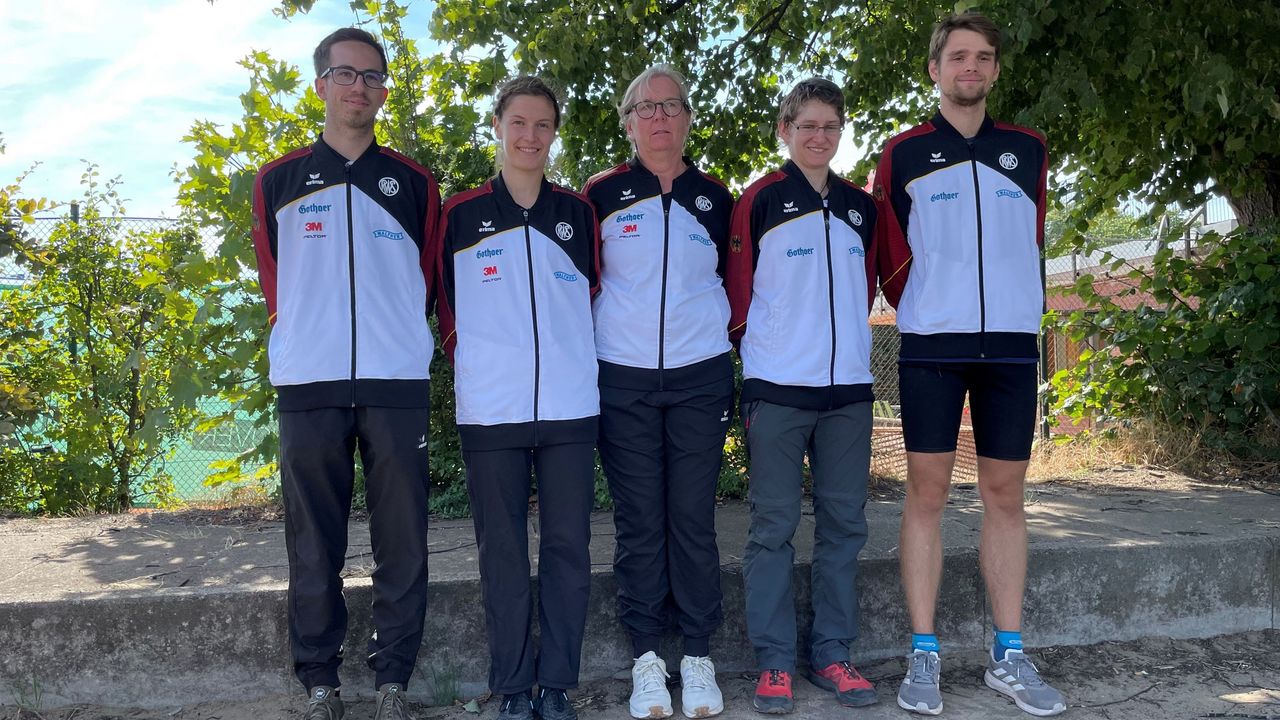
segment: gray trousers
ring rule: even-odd
[[[756,400],[742,409],[750,459],[751,522],[745,551],[744,568],[747,628],[760,670],[777,669],[794,673],[797,661],[797,623],[792,580],[795,553],[792,540],[800,522],[804,456],[808,453],[812,477],[815,527],[811,586],[813,621],[810,633],[810,666],[819,669],[850,658],[850,646],[858,636],[858,607],[856,583],[858,556],[867,538],[865,507],[869,469],[872,410],[870,402],[853,403],[833,410],[805,410]]]

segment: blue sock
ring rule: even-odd
[[[940,654],[940,644],[935,634],[922,634],[912,633],[912,650],[930,651]]]
[[[1003,631],[993,627],[994,633],[994,640],[992,648],[992,657],[997,662],[1003,661],[1006,656],[1006,651],[1011,650],[1023,651],[1023,644],[1020,631]]]

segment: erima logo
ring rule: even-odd
[[[860,213],[856,210],[850,209],[848,215],[850,221],[852,225],[857,226],[861,226],[863,222],[863,219]]]
[[[943,157],[941,152],[931,153],[930,163],[945,163],[947,159]]]
[[[701,235],[697,234],[690,234],[689,239],[695,242],[702,244],[706,246],[713,246],[714,243],[709,239]]]
[[[376,238],[383,238],[395,240],[399,240],[404,238],[404,234],[399,232],[395,232],[383,229],[373,230],[373,236]]]
[[[1007,170],[1015,169],[1018,165],[1018,158],[1012,153],[1007,152],[1000,155],[999,160],[1001,167]]]
[[[312,213],[327,212],[331,210],[332,206],[331,204],[311,204],[307,205],[303,205],[299,206],[299,213],[302,214]]]
[[[554,271],[554,277],[563,281],[570,282],[576,282],[578,278],[576,274],[573,274],[560,271]]]
[[[559,222],[556,226],[555,231],[557,236],[561,241],[566,242],[572,238],[574,234],[572,226],[566,222]]]
[[[634,199],[635,195],[633,194],[632,189],[629,188],[622,191],[622,196],[621,194],[620,200],[627,200]]]
[[[713,206],[711,201],[706,196],[699,195],[695,200],[695,205],[698,210],[705,212],[710,211]]]
[[[309,173],[309,180],[304,184],[308,186],[315,185],[323,185],[324,183],[320,173]]]
[[[942,192],[933,194],[930,198],[930,202],[947,201],[958,198],[958,192]]]
[[[865,253],[864,249],[860,246],[855,245],[849,248],[849,254],[854,255],[865,257]]]
[[[1004,189],[1000,189],[996,191],[996,197],[1017,198],[1022,198],[1024,194],[1020,191],[1015,191]]]
[[[399,185],[398,181],[390,177],[384,177],[379,180],[378,186],[383,194],[390,197],[396,195],[399,190]]]
[[[497,231],[492,225],[492,221],[482,221],[482,224],[480,228],[478,228],[478,232],[483,233],[489,233]]]
[[[645,213],[627,213],[616,216],[615,223],[636,222],[643,220],[645,216]]]
[[[794,201],[788,201],[784,203],[784,213],[791,213],[799,211],[794,205]]]
[[[492,249],[486,248],[476,252],[476,258],[483,258],[501,256],[503,253],[503,249]]]
[[[795,257],[812,255],[814,251],[813,247],[805,248],[801,247],[801,248],[788,249],[786,253],[787,257]]]

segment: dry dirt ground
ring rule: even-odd
[[[1270,630],[1223,636],[1206,640],[1175,640],[1163,638],[1088,646],[1042,648],[1036,654],[1045,677],[1067,694],[1069,705],[1065,718],[1116,720],[1135,718],[1157,720],[1189,720],[1205,718],[1233,718],[1245,720],[1280,720],[1280,631]],[[0,707],[0,719],[12,720],[297,720],[303,700],[301,696],[274,696],[243,703],[216,703],[146,710],[84,706],[35,711]],[[981,650],[944,655],[944,719],[1029,718],[981,683]],[[837,707],[826,695],[801,679],[796,684],[797,710],[791,717],[800,720],[842,717],[871,719],[912,717],[895,706],[894,698],[903,660],[894,658],[863,666],[864,673],[877,684],[882,702],[871,708],[852,710]],[[608,680],[587,684],[572,693],[582,719],[621,720],[627,717],[628,681]],[[762,718],[748,707],[754,681],[746,675],[721,675],[719,681],[726,697],[725,720]],[[490,720],[497,715],[497,702],[485,698],[475,714],[458,703],[450,707],[412,707],[419,719]],[[371,701],[349,702],[348,720],[368,720],[374,714]]]

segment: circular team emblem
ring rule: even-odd
[[[863,222],[863,219],[860,213],[856,210],[850,209],[848,214],[850,222],[855,226],[861,226]]]
[[[569,241],[573,236],[573,227],[566,222],[561,222],[557,224],[555,231],[561,241]]]
[[[396,179],[389,177],[384,177],[379,180],[378,186],[382,193],[387,196],[393,196],[397,194],[399,190],[399,184]]]
[[[713,206],[711,201],[706,197],[702,195],[698,195],[695,201],[695,204],[698,210],[705,212],[711,210]]]
[[[999,164],[1005,169],[1010,170],[1015,169],[1018,165],[1018,158],[1012,153],[1005,152],[999,158]]]

